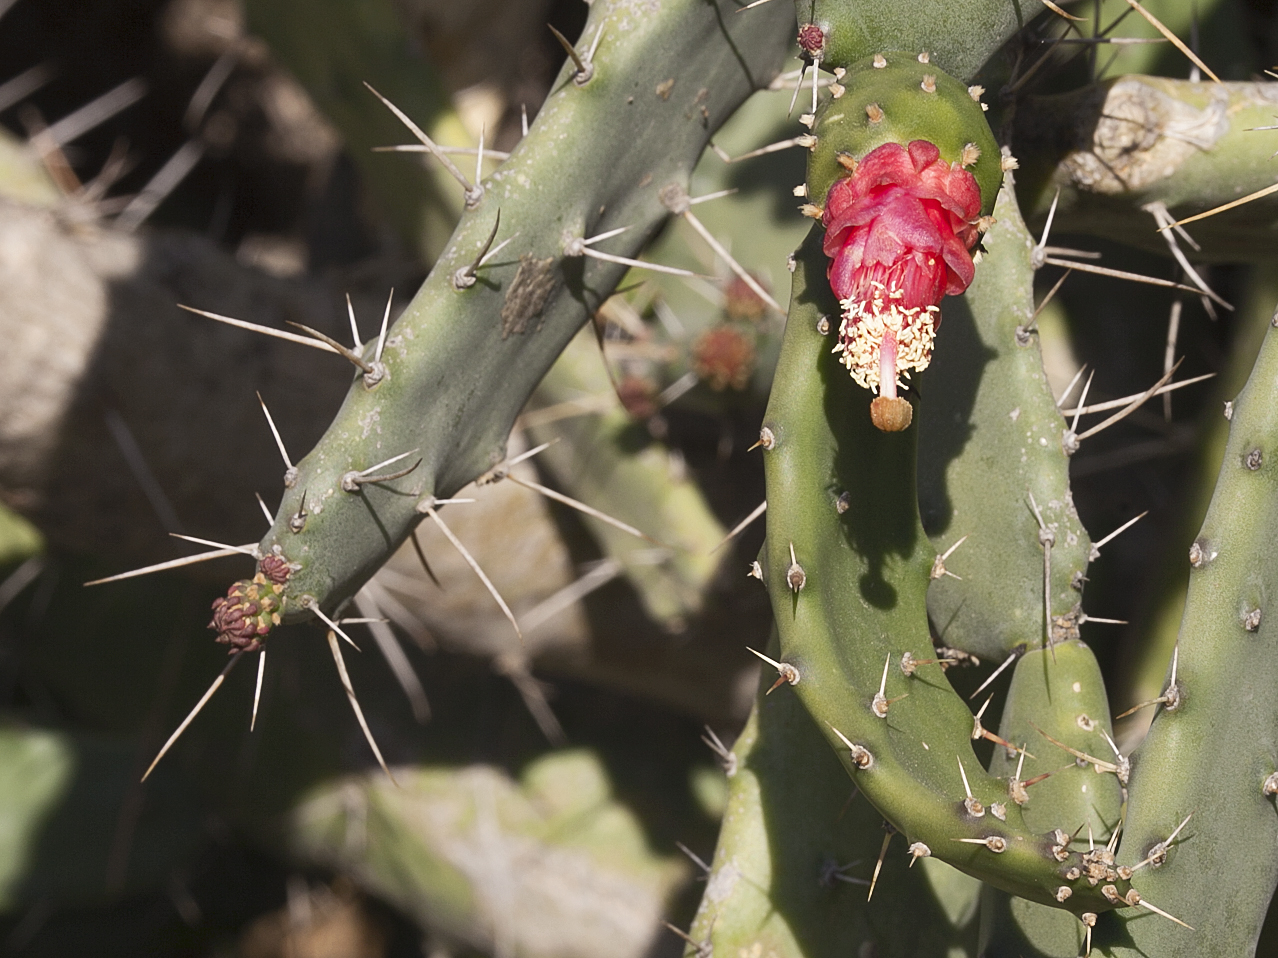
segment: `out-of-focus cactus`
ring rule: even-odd
[[[0,913],[35,905],[83,905],[98,902],[108,895],[132,894],[165,884],[173,871],[205,841],[199,821],[199,807],[190,791],[168,774],[156,783],[158,788],[145,796],[136,783],[138,756],[129,743],[103,735],[72,735],[10,726],[0,731],[0,765],[6,772],[0,780],[0,807],[5,808],[0,836]]]
[[[593,752],[577,750],[551,754],[527,766],[517,782],[497,768],[480,766],[457,769],[425,767],[399,773],[399,788],[378,773],[329,783],[303,799],[289,814],[284,839],[291,853],[307,861],[349,871],[366,887],[416,917],[443,941],[491,952],[523,955],[634,958],[647,953],[660,931],[659,918],[689,866],[675,857],[654,855],[634,814],[613,796],[607,772]]]

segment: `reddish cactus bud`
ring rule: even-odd
[[[658,392],[654,383],[646,377],[631,374],[624,377],[617,386],[617,395],[626,411],[636,420],[648,420],[658,411],[657,400]]]
[[[809,57],[819,57],[823,52],[826,38],[823,30],[814,23],[807,23],[800,27],[798,35],[798,42],[800,46]]]
[[[975,276],[970,250],[978,238],[977,222],[981,211],[981,190],[972,174],[941,159],[938,148],[930,142],[915,139],[906,147],[896,143],[883,144],[864,157],[851,175],[835,183],[829,191],[822,220],[827,229],[823,251],[832,259],[828,272],[830,283],[844,310],[837,351],[856,382],[890,399],[896,399],[899,373],[925,369],[930,361],[942,296],[962,293]]]
[[[762,321],[766,314],[768,305],[741,277],[734,275],[724,288],[724,310],[729,320],[754,323]],[[752,272],[751,276],[763,289],[768,289],[767,284],[759,277]]]
[[[265,576],[268,581],[277,586],[284,585],[292,573],[287,561],[280,556],[268,555],[259,562],[259,571]]]
[[[208,626],[218,631],[216,641],[230,646],[230,652],[252,652],[262,648],[261,638],[267,635],[281,621],[279,611],[282,605],[282,585],[287,579],[290,571],[286,562],[274,556],[269,556],[261,562],[262,569],[250,580],[240,580],[230,587],[226,596],[217,598],[212,605],[213,617]],[[267,569],[274,578],[267,578]]]
[[[700,335],[693,345],[693,367],[698,377],[715,391],[722,391],[729,387],[740,391],[747,386],[756,364],[755,348],[751,337],[732,324],[724,324],[708,330]]]

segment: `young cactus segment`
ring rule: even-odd
[[[1066,424],[1055,403],[1044,372],[1038,337],[1031,329],[1034,306],[1030,252],[1034,242],[1021,219],[1010,173],[1005,179],[994,212],[996,223],[985,235],[986,254],[967,293],[947,303],[943,348],[938,350],[927,377],[928,403],[919,411],[919,498],[921,517],[938,556],[963,534],[972,537],[945,565],[961,578],[940,575],[930,585],[927,608],[943,644],[1002,662],[1011,651],[1078,638],[1081,592],[1091,549],[1090,540],[1074,508],[1069,483],[1069,460],[1060,443]],[[1047,533],[1042,535],[1029,497],[1040,509]],[[968,438],[977,432],[982,440],[979,449]],[[956,431],[956,420],[970,425]]]
[[[1134,871],[1132,884],[1155,905],[1196,929],[1193,933],[1157,917],[1125,914],[1121,925],[1097,924],[1097,940],[1106,955],[1131,956],[1189,952],[1204,956],[1252,955],[1278,878],[1278,858],[1268,852],[1278,844],[1278,813],[1270,777],[1278,767],[1278,682],[1270,650],[1277,618],[1267,602],[1278,594],[1278,446],[1278,329],[1270,327],[1246,386],[1233,402],[1228,440],[1213,497],[1194,548],[1177,660],[1178,706],[1159,709],[1147,738],[1133,757],[1128,817],[1119,859]],[[1169,842],[1173,830],[1192,812],[1192,820]]]
[[[858,0],[794,0],[800,26],[812,25],[821,31],[821,43],[813,49],[825,69],[848,68],[856,62],[881,51],[887,45],[928,52],[931,61],[959,78],[971,78],[1005,42],[1043,8],[1037,0],[1021,3],[1008,3],[1003,0],[969,0],[960,6],[945,0],[916,0],[910,3],[865,3]]]
[[[876,148],[887,143],[905,145],[920,138],[935,145],[941,160],[972,173],[980,192],[980,213],[991,212],[1002,178],[1001,153],[981,107],[963,83],[939,69],[933,62],[922,62],[918,54],[894,49],[850,64],[840,83],[844,90],[841,96],[825,101],[817,115],[806,186],[810,203],[824,205],[831,186],[848,175],[850,161],[859,161]]]
[[[866,895],[883,841],[882,817],[859,795],[802,705],[792,694],[764,694],[771,683],[765,675],[749,721],[731,749],[736,763],[729,777],[728,805],[703,899],[689,933],[693,942],[709,942],[717,955],[759,954],[785,958],[839,958],[861,954],[939,958],[974,954],[978,883],[932,857],[911,858],[899,837],[891,842],[871,902]]]
[[[779,67],[790,32],[782,5],[749,17],[731,17],[720,5],[684,0],[663,5],[659,15],[639,16],[625,2],[594,3],[585,32],[601,39],[593,57],[594,76],[585,86],[562,81],[546,100],[534,126],[506,163],[483,183],[484,197],[464,215],[444,255],[384,341],[380,382],[355,380],[339,413],[316,447],[303,460],[260,551],[268,555],[277,547],[293,568],[282,610],[285,619],[303,617],[313,608],[334,609],[362,585],[436,504],[502,461],[512,423],[537,383],[586,318],[613,289],[626,270],[623,264],[581,256],[585,239],[628,227],[600,244],[610,256],[633,258],[668,215],[660,193],[673,183],[683,188],[710,135],[755,88],[767,82]],[[458,289],[451,280],[458,269],[473,263],[492,232],[500,210],[499,242],[516,238],[471,287]],[[399,478],[359,483],[352,492],[341,480],[411,450],[415,470]],[[653,91],[677,71],[679,82],[666,98]],[[383,108],[370,95],[369,110]]]
[[[985,118],[962,84],[918,58],[894,52],[859,64],[846,76],[843,96],[829,100],[817,119],[807,186],[809,196],[824,204],[819,217],[826,228],[824,251],[831,259],[828,275],[842,312],[836,349],[855,382],[881,395],[870,407],[875,424],[884,431],[900,431],[910,424],[910,406],[897,395],[898,377],[926,369],[931,360],[941,298],[963,292],[974,278],[972,249],[988,222],[980,214],[992,208],[1001,175],[1000,157]]]
[[[826,735],[864,795],[905,835],[907,846],[921,841],[935,856],[983,880],[1032,900],[1077,911],[1108,911],[1115,906],[1084,881],[1066,902],[1057,901],[1061,864],[1052,853],[1052,838],[1026,827],[1020,806],[1008,801],[1006,784],[983,771],[971,747],[973,717],[937,665],[922,665],[909,674],[890,668],[883,695],[894,702],[886,719],[873,710],[887,656],[897,663],[907,651],[916,660],[934,659],[924,604],[934,554],[919,524],[914,483],[914,435],[881,433],[868,422],[869,395],[850,382],[817,329],[817,317],[831,310],[832,294],[824,281],[819,229],[814,231],[797,254],[789,321],[765,422],[774,439],[764,456],[768,503],[767,580],[780,636],[781,660],[794,664],[804,677],[793,689]],[[791,565],[790,542],[807,576],[803,588],[793,591],[784,571]]]
[[[1108,702],[1102,675],[1090,648],[1077,639],[1059,643],[1051,653],[1039,648],[1026,653],[1017,663],[1002,716],[1000,735],[1030,754],[995,748],[989,772],[1008,781],[1008,801],[1020,805],[1027,827],[1036,833],[1054,833],[1053,857],[1062,859],[1057,899],[1067,901],[1083,883],[1119,883],[1111,843],[1121,822],[1123,787],[1117,774],[1092,764],[1079,764],[1065,746],[1083,754],[1113,758],[1105,736],[1112,736]],[[994,958],[1034,954],[1063,958],[1080,955],[1086,933],[1077,918],[989,887],[982,892],[982,954]],[[1081,873],[1071,880],[1071,868]]]

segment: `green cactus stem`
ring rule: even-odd
[[[1053,854],[1063,858],[1072,849],[1084,856],[1083,872],[1106,882],[1114,872],[1114,850],[1120,829],[1126,766],[1118,766],[1110,744],[1113,740],[1105,685],[1094,656],[1085,643],[1070,639],[1050,650],[1030,650],[1017,663],[999,727],[1000,737],[1030,753],[1024,754],[996,746],[990,768],[991,773],[1021,783],[1015,800],[1022,804],[1026,824],[1033,830],[1060,828]],[[1082,951],[1086,937],[1085,926],[1069,914],[986,887],[982,896],[982,955],[991,958],[1036,954],[1073,958]],[[1103,760],[1106,765],[1073,761],[1079,753]],[[1067,898],[1074,892],[1064,880],[1058,894]]]
[[[845,68],[888,47],[931,52],[934,62],[955,77],[970,78],[1007,39],[1044,8],[1037,0],[1013,5],[996,0],[977,0],[959,5],[936,0],[906,4],[866,4],[852,0],[794,0],[800,25],[812,24],[821,31],[821,43],[806,46],[813,57],[819,56],[824,69]]]
[[[1032,249],[1034,242],[1022,221],[1009,173],[994,211],[995,224],[982,241],[987,252],[965,296],[946,301],[935,357],[926,379],[928,400],[920,412],[919,491],[921,517],[939,556],[966,535],[964,544],[935,570],[928,596],[929,614],[943,644],[1002,661],[1011,652],[1077,637],[1081,616],[1079,601],[1091,550],[1090,540],[1074,508],[1068,480],[1069,457],[1062,444],[1067,428],[1047,383],[1034,322]],[[1043,519],[1043,530],[1036,521],[1035,506]]]
[[[1030,221],[1044,218],[1059,187],[1060,195],[1054,227],[1063,232],[1087,232],[1166,254],[1167,246],[1147,205],[1161,203],[1177,220],[1193,216],[1273,185],[1275,99],[1272,82],[1199,83],[1161,77],[1126,76],[1057,96],[1029,99],[1015,111],[1014,150],[1028,162],[1020,178],[1020,195]],[[1196,261],[1255,261],[1267,258],[1273,241],[1272,226],[1278,193],[1271,193],[1239,207],[1185,227],[1203,249],[1193,254]]]
[[[1203,957],[1252,955],[1278,878],[1278,860],[1264,851],[1278,842],[1278,815],[1275,811],[1278,763],[1278,684],[1273,680],[1265,644],[1275,631],[1269,600],[1278,593],[1278,492],[1275,488],[1278,408],[1274,392],[1278,376],[1278,332],[1270,326],[1248,382],[1232,403],[1229,437],[1214,494],[1200,533],[1189,551],[1190,581],[1178,644],[1177,667],[1147,738],[1134,755],[1129,808],[1119,861],[1135,870],[1131,884],[1155,905],[1194,927],[1192,932],[1154,915],[1126,915],[1097,924],[1097,940],[1114,955],[1128,956],[1178,953],[1189,947]],[[1169,845],[1168,836],[1192,813],[1190,822]]]
[[[812,130],[816,138],[809,164],[807,183],[810,202],[822,204],[832,183],[848,174],[847,157],[858,160],[883,143],[907,144],[914,139],[925,139],[937,146],[943,160],[968,168],[981,186],[983,213],[992,209],[1002,176],[999,149],[981,108],[978,94],[938,67],[930,54],[893,49],[851,62],[831,96],[819,110]]]
[[[882,819],[854,789],[801,703],[789,691],[766,694],[772,676],[763,676],[750,719],[728,755],[729,801],[705,892],[689,934],[694,942],[708,942],[718,955],[761,954],[784,958],[829,958],[866,953],[868,945],[879,955],[942,958],[974,954],[975,911],[979,884],[934,858],[909,859],[906,843],[881,827]],[[867,885],[878,875],[870,900]],[[882,851],[886,854],[881,869],[875,866]]]
[[[1075,852],[1062,863],[1052,853],[1052,835],[1030,830],[1006,783],[986,774],[971,749],[973,718],[936,664],[915,666],[910,660],[933,659],[924,599],[934,557],[918,519],[914,479],[914,433],[881,433],[868,422],[869,396],[844,375],[817,325],[835,306],[828,284],[818,278],[825,265],[816,230],[797,254],[790,317],[767,416],[765,458],[769,508],[765,574],[780,633],[781,661],[794,671],[790,693],[799,695],[867,798],[913,843],[972,875],[1029,899],[1083,913],[1115,907],[1082,878],[1065,882],[1060,870],[1083,863]],[[1063,882],[1071,885],[1072,896],[1063,903],[1056,897]]]
[[[262,541],[261,554],[280,554],[293,566],[284,604],[285,618],[339,605],[365,581],[433,506],[502,461],[510,426],[526,398],[587,316],[610,293],[623,274],[623,265],[584,256],[587,239],[624,227],[627,231],[598,244],[607,255],[634,256],[668,213],[658,194],[672,184],[683,187],[709,136],[748,94],[775,76],[787,39],[788,12],[778,6],[735,18],[713,5],[689,1],[666,5],[661,16],[641,16],[625,3],[595,3],[585,32],[595,50],[590,81],[576,83],[568,65],[530,132],[499,171],[468,191],[471,206],[428,280],[381,345],[368,343],[362,353],[378,374],[357,377],[341,411],[320,443],[299,464],[273,528]],[[500,240],[513,239],[502,255],[480,271],[475,284],[453,282],[490,237],[500,210]],[[393,481],[380,481],[370,467],[400,455],[417,468]],[[674,91],[657,89],[677,71]]]

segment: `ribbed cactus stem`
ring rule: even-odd
[[[1063,903],[1075,894],[1069,871],[1077,867],[1087,878],[1105,882],[1117,877],[1113,850],[1120,836],[1124,787],[1116,771],[1072,759],[1076,753],[1113,758],[1108,749],[1112,738],[1108,701],[1102,675],[1090,648],[1078,640],[1066,640],[1049,651],[1040,648],[1026,653],[1016,664],[998,732],[1021,751],[996,747],[989,771],[1017,783],[1013,798],[1022,808],[1026,822],[1033,830],[1052,830],[1057,837],[1052,856],[1063,859],[1057,897]],[[981,955],[997,958],[1034,954],[1072,958],[1083,951],[1087,929],[1075,916],[1003,893],[987,886],[984,892]],[[1082,855],[1083,863],[1074,863],[1071,851]]]

